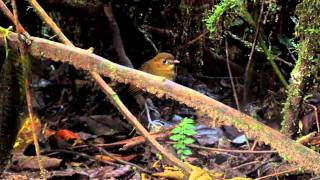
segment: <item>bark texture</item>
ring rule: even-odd
[[[287,135],[291,136],[297,132],[298,123],[300,116],[301,107],[303,102],[303,97],[307,95],[306,93],[308,88],[314,85],[313,79],[316,79],[315,75],[317,74],[317,67],[320,63],[319,64],[320,39],[319,41],[320,33],[320,2],[317,0],[306,0],[297,6],[297,13],[299,16],[299,22],[296,28],[296,32],[300,38],[299,49],[299,56],[295,66],[291,74],[290,84],[287,91],[287,98],[283,110],[284,119],[282,123],[282,132]]]
[[[20,125],[19,120],[19,110],[21,109],[21,105],[20,101],[22,96],[19,92],[20,92],[19,78],[19,70],[17,70],[16,64],[17,58],[8,58],[4,63],[0,71],[0,176],[5,168],[7,163],[10,158],[10,154],[14,144],[18,131]]]
[[[280,156],[305,170],[314,172],[320,175],[320,157],[318,153],[302,145],[297,143],[279,132],[257,121],[253,118],[219,102],[191,89],[178,84],[161,77],[152,75],[147,73],[112,63],[108,60],[82,49],[68,46],[62,44],[39,38],[31,37],[32,42],[28,48],[28,54],[38,59],[50,59],[54,61],[58,61],[72,64],[77,68],[96,72],[102,75],[109,77],[113,80],[123,83],[129,83],[148,92],[163,98],[164,97],[173,99],[190,107],[209,115],[213,120],[207,121],[208,125],[230,124],[245,132],[248,137],[264,142],[277,150]],[[16,51],[18,49],[17,45],[18,37],[17,33],[9,33],[8,43],[11,49]],[[3,46],[2,36],[0,34],[0,46]]]

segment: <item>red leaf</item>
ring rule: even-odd
[[[55,135],[61,138],[66,141],[78,139],[80,139],[80,136],[76,133],[69,130],[61,130],[57,131]]]

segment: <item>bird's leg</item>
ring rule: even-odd
[[[146,98],[146,102],[150,110],[152,110],[153,114],[152,112],[153,119],[160,119],[160,114],[157,110],[157,109],[150,98]]]
[[[152,120],[150,113],[150,109],[146,100],[145,105],[145,109],[148,121],[148,129],[152,130],[155,129],[160,126],[163,126],[163,124],[160,119],[154,120]],[[160,113],[156,111],[158,114]]]

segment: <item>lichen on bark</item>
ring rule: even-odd
[[[319,53],[320,45],[320,10],[320,2],[317,0],[305,0],[297,6],[296,12],[299,17],[299,22],[296,27],[296,34],[300,39],[299,52],[298,59],[294,68],[291,73],[290,84],[287,90],[287,97],[286,101],[282,110],[283,116],[282,127],[281,131],[286,135],[290,136],[296,133],[301,112],[301,108],[303,103],[303,97],[307,94],[305,93],[315,82],[313,80],[317,75],[318,68],[316,68],[319,64],[319,56],[316,54]]]

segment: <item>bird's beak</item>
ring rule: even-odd
[[[175,64],[179,64],[181,62],[178,60],[173,60],[172,63]]]

